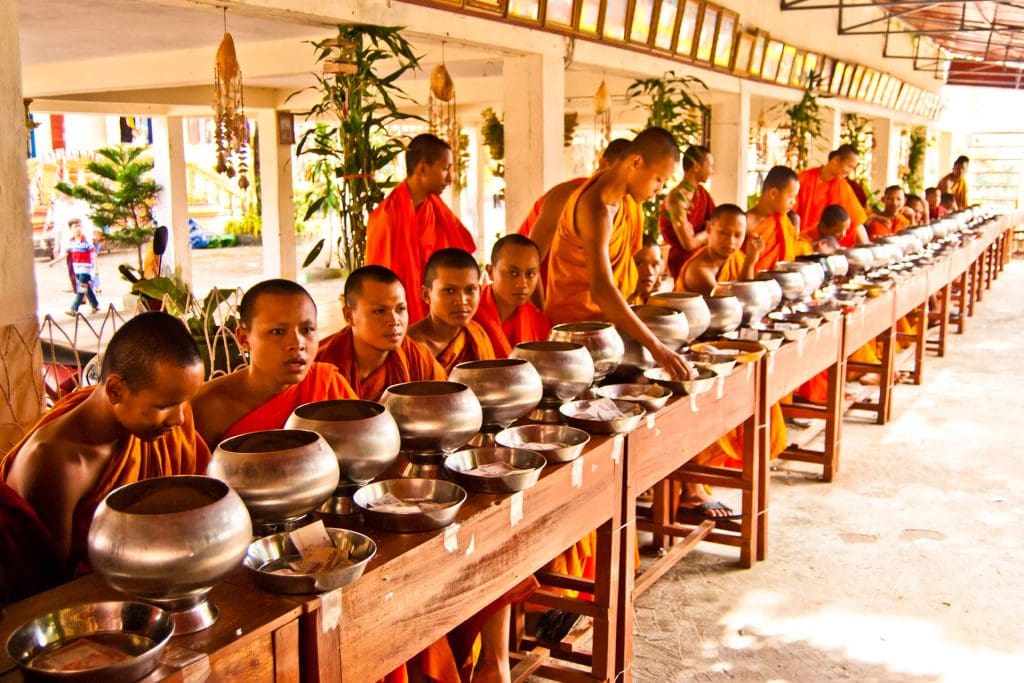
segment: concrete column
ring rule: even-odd
[[[535,200],[553,185],[564,180],[562,156],[565,79],[562,55],[535,54],[505,59],[503,67],[504,85],[505,177],[513,180],[505,185],[505,220],[507,232],[514,232],[529,212]]]
[[[484,245],[486,240],[487,219],[486,221],[488,203],[490,199],[487,189],[488,171],[489,160],[487,147],[484,143],[483,137],[478,126],[474,136],[476,142],[474,171],[475,175],[477,218],[475,241],[477,248],[477,257],[486,260]]]
[[[837,107],[822,107],[821,112],[823,123],[822,130],[824,138],[816,142],[811,155],[811,167],[823,165],[827,160],[828,153],[838,147],[840,143],[842,128],[842,111]]]
[[[953,163],[953,133],[949,131],[941,131],[938,136],[938,160],[939,170],[938,177],[931,180],[931,184],[935,184],[942,177],[951,171]]]
[[[168,250],[163,261],[179,268],[186,283],[192,283],[192,264],[189,238],[187,180],[184,146],[183,117],[153,117],[153,137],[154,175],[156,180],[163,188],[154,210],[155,219],[159,225],[166,225],[171,233]]]
[[[711,193],[716,203],[734,203],[742,208],[746,208],[747,184],[747,149],[750,132],[750,95],[742,81],[739,94],[723,94],[711,106],[711,116],[710,147],[714,160],[714,173],[711,179]]]
[[[267,278],[277,277],[295,280],[297,273],[294,205],[292,193],[292,154],[291,145],[278,145],[276,110],[259,110],[256,116],[259,132],[259,143],[261,186],[264,273]]]
[[[0,288],[4,297],[0,312],[0,452],[6,452],[39,417],[43,403],[41,380],[41,356],[38,342],[39,326],[36,315],[37,301],[31,229],[28,211],[28,180],[25,160],[27,139],[23,101],[18,24],[18,8],[16,3],[0,3],[0,130],[5,131],[0,137],[0,205],[0,240],[5,245],[3,257],[0,261]]]
[[[899,150],[899,132],[894,120],[890,118],[881,118],[872,120],[872,127],[875,144],[872,155],[872,167],[870,176],[873,189],[880,191],[889,185],[898,182]]]

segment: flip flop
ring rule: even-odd
[[[735,513],[730,515],[720,516],[710,515],[706,513],[711,510],[731,510],[731,508],[716,500],[705,502],[693,507],[681,507],[678,511],[680,515],[687,515],[698,516],[705,520],[718,521],[732,520],[741,519],[742,513]]]

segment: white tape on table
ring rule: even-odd
[[[774,366],[775,356],[774,352],[768,352],[767,355],[768,358],[767,363],[767,371],[770,376],[774,371]]]
[[[798,358],[802,358],[804,354],[804,345],[806,336],[797,340],[797,348]]]
[[[697,401],[696,394],[689,394],[689,399],[691,410],[695,413],[699,411]]]
[[[716,382],[716,400],[722,400],[724,394],[725,376],[719,376]]]
[[[819,340],[821,331],[821,326],[814,328],[813,332],[814,332],[815,341],[817,342]]]
[[[583,484],[583,468],[584,458],[580,457],[573,461],[571,467],[571,483],[573,488],[581,488]]]
[[[445,550],[450,553],[456,552],[459,548],[457,535],[460,527],[460,524],[454,523],[445,528],[443,542]]]
[[[656,420],[654,414],[649,414],[646,418],[646,423],[647,429],[655,429],[656,425]],[[616,459],[616,464],[618,461]]]
[[[520,491],[512,494],[510,501],[510,522],[512,527],[514,527],[523,519],[524,515],[523,505],[524,499],[524,491]]]
[[[744,364],[746,368],[746,375],[745,379],[747,383],[751,383],[753,376],[753,363],[748,362]]]
[[[320,595],[321,607],[321,634],[325,634],[337,628],[341,622],[342,610],[341,593],[343,589],[339,588]]]
[[[475,534],[472,534],[470,540],[468,544],[465,552],[465,556],[468,557],[474,553],[475,549]]]
[[[620,464],[622,455],[624,448],[624,436],[620,434],[615,436],[613,440],[611,455],[612,459],[615,464]],[[648,428],[653,427],[654,421],[654,415],[647,415],[648,424]]]

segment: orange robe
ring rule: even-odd
[[[429,257],[436,251],[443,248],[456,247],[471,253],[475,251],[475,243],[469,232],[438,196],[430,194],[418,208],[414,206],[406,182],[402,182],[371,212],[367,225],[366,264],[382,265],[394,271],[402,281],[406,291],[410,324],[422,319],[428,311],[420,296],[424,268]]]
[[[801,235],[794,245],[794,258],[796,257],[808,255],[815,253],[813,243],[806,235]]]
[[[818,223],[825,208],[830,205],[837,204],[843,207],[850,216],[851,230],[864,223],[867,217],[863,207],[845,178],[837,178],[827,181],[821,180],[821,166],[804,171],[799,176],[799,189],[795,209],[800,218],[801,233],[816,235]]]
[[[478,323],[472,320],[465,325],[439,354],[436,359],[446,373],[450,373],[453,368],[460,363],[479,360],[492,360],[496,359],[495,351],[485,329]]]
[[[287,388],[238,420],[224,434],[221,440],[250,432],[283,428],[288,418],[297,407],[307,403],[330,400],[358,398],[355,393],[335,366],[325,363],[314,362],[310,367],[306,377],[300,382]]]
[[[548,317],[529,301],[517,307],[506,321],[501,321],[491,285],[486,285],[482,288],[479,306],[473,320],[483,325],[491,340],[497,357],[506,358],[513,347],[522,342],[539,341],[547,340],[551,327]]]
[[[795,258],[797,251],[796,245],[799,234],[796,228],[785,214],[777,214],[761,221],[753,232],[761,237],[764,243],[764,247],[755,265],[755,272],[773,269],[779,261],[789,261]]]
[[[48,530],[28,503],[11,487],[0,480],[0,584],[4,591],[0,594],[0,604],[11,603],[21,600],[70,580],[71,576],[69,572],[64,571]]]
[[[87,559],[87,536],[96,507],[112,490],[137,481],[163,476],[197,474],[204,474],[210,458],[210,451],[195,429],[191,407],[184,405],[184,422],[167,434],[153,441],[144,441],[132,435],[127,436],[119,451],[111,456],[93,488],[77,504],[72,515],[72,536],[67,567],[81,574],[89,571]],[[86,387],[64,397],[29,430],[23,438],[0,462],[0,479],[6,481],[21,450],[33,434],[41,427],[66,414],[86,400],[97,387]]]
[[[426,346],[406,336],[400,348],[388,354],[383,364],[364,377],[360,379],[356,361],[353,333],[349,326],[321,341],[316,361],[335,365],[361,400],[378,401],[389,386],[412,381],[445,381],[448,375],[434,358]]]
[[[719,269],[716,276],[716,281],[725,282],[741,279],[745,255],[740,249],[730,255]],[[674,286],[675,291],[685,292],[690,291],[685,284],[685,275],[688,268],[707,251],[707,246],[703,246],[692,253],[680,270]]]
[[[873,220],[866,224],[865,227],[871,240],[877,239],[897,233],[909,226],[909,220],[897,213],[895,216],[891,218],[891,222],[889,226],[884,225],[881,221]]]
[[[550,250],[545,297],[545,312],[554,324],[604,319],[604,314],[591,297],[582,241],[575,224],[575,209],[580,197],[599,175],[582,184],[570,197],[560,218]],[[641,207],[628,195],[624,195],[614,220],[608,246],[608,252],[615,285],[626,300],[635,292],[639,277],[633,255],[642,248],[643,222]]]

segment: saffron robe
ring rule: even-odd
[[[494,360],[497,356],[485,329],[477,322],[470,320],[438,355],[436,359],[446,373],[450,374],[451,370],[460,363],[481,360]]]
[[[948,174],[939,182],[939,188],[944,184],[949,183],[948,193],[955,197],[958,209],[962,210],[969,207],[967,194],[968,192],[966,178],[962,175],[958,180],[953,178],[952,174]]]
[[[800,218],[800,233],[817,235],[817,227],[824,209],[829,205],[837,204],[843,207],[849,215],[851,223],[851,232],[858,226],[863,224],[867,217],[864,209],[847,180],[837,177],[825,182],[821,177],[821,166],[804,171],[799,176],[799,189],[795,209]]]
[[[501,321],[495,300],[492,285],[485,285],[482,289],[478,308],[473,320],[483,326],[491,340],[497,358],[506,358],[514,347],[519,343],[546,340],[550,332],[551,325],[546,315],[529,301],[517,306],[507,320]]]
[[[470,233],[437,195],[429,195],[417,209],[414,205],[406,182],[402,182],[371,212],[367,225],[366,264],[385,266],[397,274],[406,289],[410,325],[426,316],[427,308],[420,296],[424,268],[429,257],[437,250],[450,247],[459,248],[471,253],[475,252],[475,243]]]
[[[316,361],[335,365],[361,400],[378,401],[389,386],[412,381],[444,381],[448,376],[426,346],[406,336],[399,349],[389,352],[384,362],[365,377],[360,378],[357,366],[352,328],[347,327],[321,341]]]
[[[715,281],[722,282],[739,280],[742,276],[742,272],[745,256],[742,251],[738,250],[730,255],[718,270]],[[675,282],[674,290],[681,292],[692,291],[685,286],[685,276],[687,269],[707,251],[707,245],[695,251],[682,267]]]
[[[773,269],[778,262],[793,260],[797,253],[797,242],[799,234],[795,226],[785,214],[775,214],[774,216],[764,219],[753,229],[753,233],[759,235],[764,242],[764,246],[755,265],[755,272]]]
[[[548,273],[545,296],[545,312],[554,324],[605,319],[604,314],[591,297],[582,240],[576,228],[575,210],[580,197],[593,182],[593,177],[571,195],[561,215],[549,255]],[[637,267],[632,257],[642,247],[643,223],[641,208],[630,196],[624,195],[615,217],[609,238],[608,251],[614,283],[624,299],[628,299],[634,292],[639,279]]]
[[[303,380],[287,388],[247,414],[231,425],[221,438],[222,440],[250,432],[283,428],[288,418],[297,407],[307,403],[330,400],[358,398],[355,393],[335,366],[325,363],[314,362]]]
[[[21,600],[70,580],[71,574],[65,570],[48,530],[28,503],[11,487],[0,480],[0,606]]]
[[[673,278],[677,277],[684,263],[695,253],[685,249],[682,245],[673,227],[664,203],[663,202],[659,219],[659,231],[665,243],[669,245],[669,252],[667,262],[668,269]],[[707,222],[715,208],[714,200],[703,185],[698,184],[691,199],[690,207],[687,213],[687,219],[691,226],[695,235],[705,231]]]
[[[869,236],[873,240],[888,236],[899,232],[909,226],[909,220],[899,214],[897,214],[890,219],[891,222],[889,226],[884,225],[880,220],[871,220],[865,226]]]
[[[205,473],[210,457],[210,451],[195,429],[191,406],[187,404],[183,407],[184,423],[154,441],[144,441],[133,435],[127,435],[119,451],[113,454],[101,472],[93,488],[82,497],[72,513],[72,534],[69,555],[66,566],[77,574],[88,573],[87,550],[87,536],[97,505],[114,489],[141,480],[164,476],[198,474]],[[61,399],[29,430],[0,463],[0,479],[6,481],[22,448],[39,428],[65,415],[86,400],[97,387],[85,387]]]
[[[550,191],[550,189],[535,202],[529,214],[517,230],[518,234],[532,239],[531,234],[533,228],[541,213],[544,202]],[[541,286],[544,287],[546,283],[550,251],[550,244],[548,251],[541,260],[540,268]],[[587,181],[588,177],[581,177],[567,181],[581,185]]]

